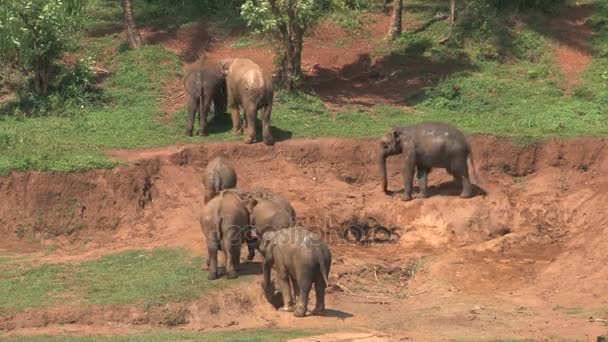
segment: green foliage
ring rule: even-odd
[[[598,1],[595,5],[595,9],[593,14],[590,19],[590,23],[595,31],[595,35],[591,39],[591,44],[593,49],[596,56],[601,57],[608,57],[608,2],[604,1]]]
[[[261,328],[259,329],[250,329],[209,332],[177,331],[152,331],[141,334],[122,336],[55,336],[49,335],[21,337],[7,337],[2,341],[11,342],[118,342],[154,342],[177,341],[196,341],[239,342],[280,342],[300,337],[311,336],[320,332],[312,329],[302,330],[290,330],[274,328]]]
[[[274,33],[279,32],[279,26],[284,25],[293,24],[303,30],[310,26],[318,21],[322,14],[322,0],[276,0],[276,9],[273,9],[269,0],[245,0],[241,8],[241,14],[249,27],[260,33]],[[294,13],[292,18],[288,17],[290,12]]]
[[[0,0],[0,41],[4,63],[8,62],[22,66],[35,73],[36,82],[46,82],[53,62],[62,55],[71,40],[72,35],[80,26],[81,22],[80,17],[85,1],[75,0],[32,0],[22,1]],[[36,84],[36,91],[45,95],[44,84]]]
[[[0,313],[11,313],[27,308],[44,306],[60,301],[65,304],[76,303],[99,304],[122,304],[137,303],[149,305],[193,299],[208,291],[225,288],[236,282],[222,279],[213,282],[207,281],[207,273],[201,269],[203,262],[202,258],[193,258],[186,250],[176,249],[156,249],[149,251],[136,250],[113,254],[80,263],[45,264],[38,266],[33,266],[18,259],[13,259],[0,263]]]

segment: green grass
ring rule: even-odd
[[[416,123],[425,120],[437,120],[452,123],[469,134],[493,134],[527,142],[548,137],[601,136],[608,134],[608,58],[597,56],[570,95],[566,95],[558,88],[562,77],[554,65],[548,50],[548,40],[530,18],[515,31],[507,25],[497,32],[500,39],[470,40],[460,45],[441,46],[437,41],[447,33],[446,21],[432,21],[437,12],[445,12],[447,2],[414,0],[405,4],[406,11],[422,28],[416,32],[406,32],[393,46],[376,51],[378,55],[392,54],[406,66],[421,59],[430,65],[451,66],[453,70],[443,73],[441,80],[427,69],[420,70],[420,76],[428,86],[402,101],[414,108],[414,112],[407,112],[392,106],[379,104],[365,111],[347,107],[336,113],[328,111],[314,93],[277,94],[272,116],[273,134],[280,140],[289,138],[330,136],[347,137],[373,137],[381,134],[391,125]],[[69,172],[98,168],[110,168],[120,163],[105,156],[104,149],[149,147],[185,143],[241,139],[230,134],[230,120],[226,117],[217,125],[211,125],[209,138],[185,137],[186,113],[183,107],[170,119],[160,110],[161,94],[167,82],[181,76],[181,63],[176,55],[156,46],[146,46],[138,51],[123,51],[117,43],[120,39],[115,32],[98,38],[88,37],[81,43],[95,59],[103,57],[104,66],[112,72],[102,85],[103,101],[45,116],[27,117],[9,102],[0,105],[0,176],[15,170],[37,170]],[[120,19],[120,12],[110,0],[92,0],[89,13],[99,27]],[[142,22],[160,25],[172,15],[159,10],[166,0],[149,0],[152,5],[138,14]],[[363,0],[342,11],[352,20],[359,20],[370,4]],[[186,6],[193,14],[213,5],[208,1],[185,0],[178,7]],[[216,7],[212,24],[225,17],[222,9]],[[602,25],[603,11],[594,18],[595,25]],[[236,45],[247,45],[250,38],[240,38]],[[190,18],[179,18],[178,25],[191,22]],[[135,8],[141,7],[142,1],[138,0]]]
[[[29,337],[12,337],[3,339],[3,341],[10,342],[36,342],[40,341],[67,342],[135,342],[140,341],[144,342],[167,341],[212,341],[221,342],[225,341],[236,342],[281,342],[289,339],[314,335],[319,332],[312,330],[299,330],[269,329],[265,328],[263,329],[252,329],[231,331],[215,332],[165,332],[161,331],[142,334],[123,336],[49,336],[49,335]]]
[[[65,304],[157,304],[194,299],[209,291],[220,289],[239,282],[222,279],[211,282],[207,280],[207,272],[201,269],[203,262],[202,258],[193,258],[186,250],[176,249],[157,249],[149,251],[137,250],[108,255],[101,258],[77,263],[46,264],[35,266],[17,259],[0,264],[0,312],[10,313],[28,308],[45,306],[58,302]],[[247,279],[246,275],[238,279]]]

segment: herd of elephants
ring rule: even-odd
[[[237,278],[242,244],[246,240],[249,250],[248,260],[253,260],[256,248],[263,257],[263,289],[269,301],[274,292],[271,281],[271,268],[276,268],[277,279],[283,299],[282,311],[294,312],[295,317],[304,317],[307,312],[308,297],[313,283],[315,287],[316,303],[311,315],[323,315],[325,311],[325,290],[327,286],[332,256],[328,246],[318,235],[298,225],[295,210],[286,198],[265,189],[256,189],[248,191],[237,189],[237,174],[226,156],[217,156],[208,163],[203,176],[204,194],[204,206],[200,222],[206,241],[208,254],[207,263],[210,281],[220,277],[218,266],[218,250],[224,253],[225,277]],[[234,134],[241,135],[245,129],[245,143],[255,142],[257,111],[262,110],[263,142],[268,145],[274,144],[269,125],[273,99],[272,77],[251,60],[244,58],[229,58],[214,64],[198,62],[185,75],[184,84],[188,98],[188,126],[186,134],[192,136],[195,117],[198,112],[200,121],[199,136],[207,135],[207,115],[213,106],[215,119],[229,109],[231,113]],[[440,122],[424,122],[414,125],[397,126],[388,129],[378,143],[378,163],[381,174],[382,190],[388,194],[386,167],[387,157],[398,154],[404,154],[402,170],[404,185],[402,200],[411,200],[413,177],[417,176],[419,187],[419,197],[427,197],[428,175],[432,168],[443,168],[462,183],[461,198],[471,198],[473,194],[469,172],[475,169],[466,137],[455,127]],[[244,111],[244,119],[241,124],[240,109]]]

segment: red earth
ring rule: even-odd
[[[222,142],[138,150],[107,151],[111,156],[128,162],[128,166],[73,174],[59,174],[35,172],[15,173],[0,180],[0,234],[0,252],[27,254],[42,263],[81,260],[131,248],[182,247],[204,256],[205,244],[198,222],[203,188],[199,178],[208,160],[220,153],[229,156],[239,175],[239,188],[265,187],[289,198],[301,222],[326,236],[334,255],[328,299],[329,316],[299,319],[277,312],[263,298],[259,287],[246,284],[198,300],[146,310],[136,306],[61,306],[29,310],[10,316],[0,316],[0,330],[10,335],[66,332],[85,334],[127,334],[163,325],[162,316],[167,310],[183,316],[187,323],[178,329],[199,330],[236,329],[257,327],[326,328],[341,332],[307,340],[340,341],[448,340],[454,338],[546,338],[554,336],[590,341],[608,331],[608,240],[602,238],[608,231],[608,215],[604,209],[608,194],[607,139],[593,138],[554,140],[525,146],[489,136],[470,137],[479,178],[477,196],[469,200],[457,197],[459,188],[442,169],[430,174],[431,198],[403,202],[380,191],[373,141],[329,138],[288,140],[271,147]],[[370,14],[371,23],[357,40],[327,22],[307,36],[302,63],[314,89],[330,108],[353,104],[368,106],[378,103],[395,104],[433,78],[449,73],[452,67],[421,59],[401,67],[399,74],[391,74],[392,65],[398,61],[373,57],[388,29],[389,17],[382,14]],[[232,48],[233,38],[212,38],[203,22],[172,32],[144,29],[146,41],[160,44],[191,61],[203,55],[212,60],[238,55],[251,58],[270,71],[273,54],[265,47]],[[570,89],[591,59],[584,41],[591,33],[581,20],[590,14],[583,6],[555,20],[556,59],[565,74],[564,90]],[[397,228],[397,235],[382,243],[351,244],[339,236],[347,226],[374,223]],[[20,225],[33,226],[42,213],[46,226],[37,242],[23,241],[14,234]],[[400,190],[399,157],[389,163],[390,188]],[[172,95],[164,106],[170,111],[183,105],[183,99]],[[170,95],[182,91],[178,78],[167,87]],[[51,244],[58,249],[52,254],[45,253]]]

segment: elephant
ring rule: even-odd
[[[428,174],[433,167],[446,169],[454,178],[462,180],[462,191],[460,195],[463,199],[472,197],[472,187],[469,174],[469,162],[474,173],[475,168],[471,155],[471,149],[463,133],[453,126],[438,122],[423,122],[413,125],[397,126],[387,130],[385,134],[380,140],[379,166],[380,166],[382,189],[384,193],[388,193],[387,188],[387,180],[386,161],[388,156],[404,153],[405,157],[402,170],[404,186],[403,200],[407,201],[412,199],[412,185],[414,172],[416,172],[420,189],[420,197],[424,198],[428,196],[427,184],[428,180]]]
[[[217,266],[217,254],[218,250],[223,251],[225,259],[226,278],[231,279],[238,277],[237,270],[240,263],[240,254],[242,241],[249,225],[249,219],[250,215],[241,198],[241,194],[236,190],[223,190],[208,202],[203,209],[203,213],[200,218],[200,224],[207,242],[209,274],[207,279],[212,280],[219,278]]]
[[[272,78],[266,73],[254,62],[249,59],[243,58],[231,58],[219,61],[220,71],[226,80],[228,95],[228,107],[230,108],[233,125],[233,134],[238,135],[243,134],[243,128],[246,130],[244,140],[247,144],[255,142],[256,136],[256,124],[257,112],[262,108],[262,120],[263,140],[266,145],[272,145],[274,142],[270,130],[270,118],[272,110],[274,92]],[[244,120],[242,129],[239,112],[241,107],[244,112]]]
[[[256,189],[246,193],[250,201],[248,205],[251,215],[250,224],[254,226],[258,235],[263,235],[266,231],[273,230],[277,230],[293,226],[296,222],[296,213],[294,209],[287,199],[270,191],[263,189]]]
[[[205,189],[204,196],[204,202],[207,203],[218,193],[222,190],[226,189],[235,188],[237,184],[237,176],[235,171],[226,158],[219,156],[211,160],[206,166],[203,177],[203,184]]]
[[[294,311],[294,316],[303,318],[306,314],[310,289],[314,282],[316,298],[315,308],[311,311],[313,315],[325,315],[325,291],[327,286],[332,257],[329,247],[318,235],[300,227],[292,227],[290,228],[267,232],[261,237],[258,248],[264,257],[263,268],[264,279],[262,284],[267,298],[271,297],[271,267],[275,267],[277,271],[278,282],[282,293],[284,306],[279,310],[289,312]],[[290,281],[293,287],[293,293],[297,299],[297,303],[294,308],[294,302],[290,286]]]
[[[247,206],[250,213],[250,226],[254,228],[257,236],[261,236],[268,231],[273,231],[294,226],[296,222],[296,215],[295,211],[287,199],[279,195],[263,189],[256,189],[245,194]],[[253,238],[248,239],[249,252],[248,259],[252,260],[255,255],[254,244],[249,243]]]
[[[214,119],[216,119],[226,111],[227,103],[227,98],[226,83],[224,78],[217,67],[212,65],[204,65],[202,61],[190,69],[186,74],[183,81],[185,90],[188,100],[188,126],[185,134],[192,137],[193,133],[194,123],[197,112],[199,113],[200,126],[199,131],[200,136],[207,136],[207,116],[210,110],[211,105],[213,104],[215,114]]]

